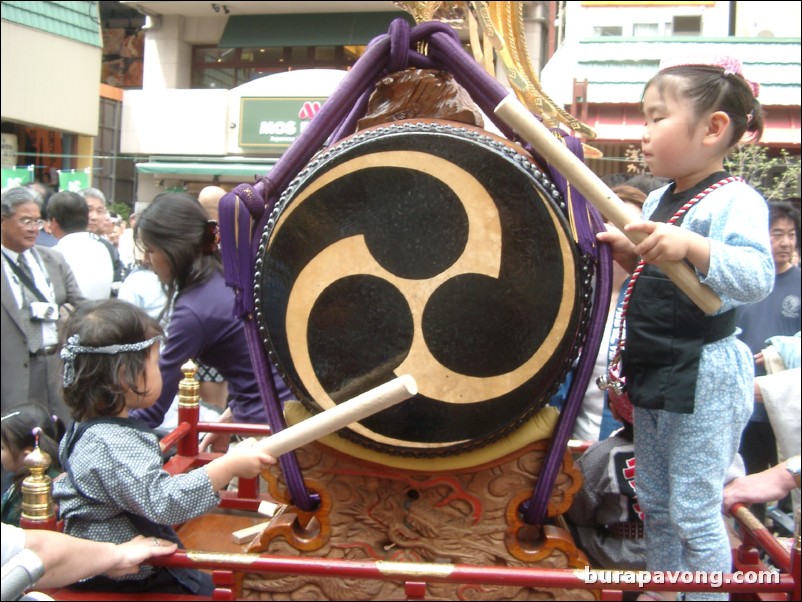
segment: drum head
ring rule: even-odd
[[[387,453],[427,457],[454,454],[500,438],[546,405],[576,356],[575,340],[581,316],[578,255],[554,187],[525,154],[507,141],[480,130],[441,122],[400,122],[364,131],[317,156],[285,191],[267,225],[259,251],[256,280],[257,312],[269,353],[298,399],[315,414],[406,372],[416,377],[419,395],[339,432],[362,445]]]

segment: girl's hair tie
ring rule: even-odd
[[[660,72],[670,69],[681,67],[717,67],[722,69],[724,77],[733,76],[738,76],[746,82],[752,92],[755,99],[759,96],[759,84],[746,79],[743,74],[743,67],[741,61],[734,57],[725,55],[716,57],[708,61],[696,58],[673,58],[661,60],[659,67]]]

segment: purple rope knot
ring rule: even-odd
[[[390,54],[388,62],[388,70],[391,72],[401,71],[407,67],[409,62],[410,38],[410,32],[408,23],[403,19],[399,18],[392,21],[389,28],[390,46]]]
[[[265,207],[265,203],[264,199],[253,184],[244,183],[239,185],[234,188],[233,193],[237,195],[244,204],[254,221],[258,222],[264,213]]]

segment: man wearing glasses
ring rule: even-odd
[[[47,407],[67,424],[71,423],[68,411],[61,398],[60,389],[57,324],[62,306],[66,304],[74,305],[86,301],[69,266],[61,254],[49,248],[35,245],[41,222],[41,200],[37,193],[29,188],[15,187],[2,191],[2,279],[1,352],[2,371],[1,398],[3,415],[9,407],[28,401],[37,401]]]

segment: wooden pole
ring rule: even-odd
[[[256,447],[275,457],[288,452],[398,403],[417,394],[417,383],[411,375],[402,375],[392,380],[290,427],[276,433],[257,443]]]

